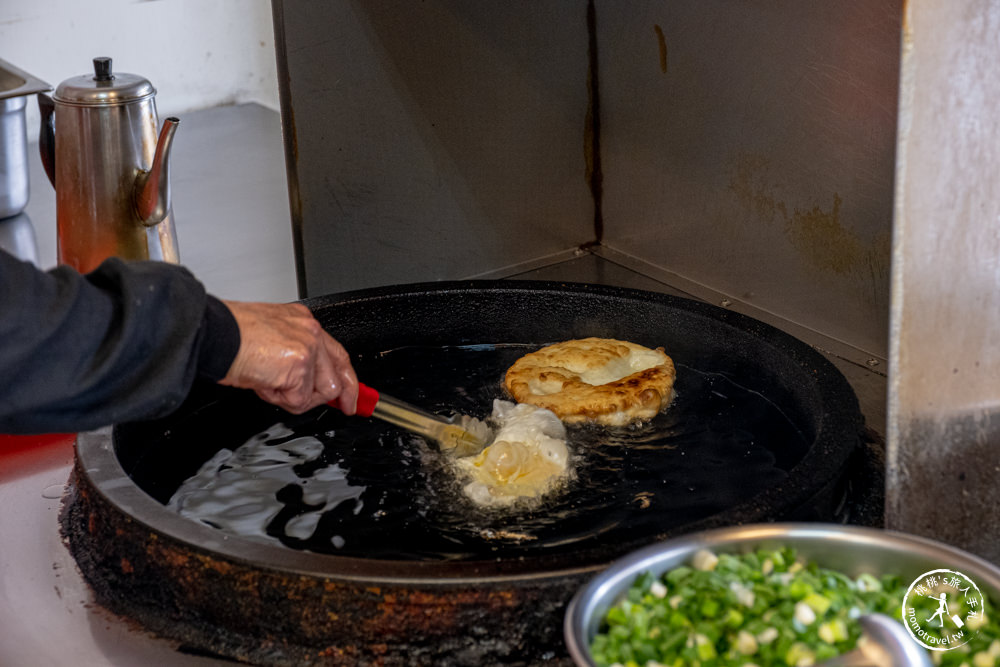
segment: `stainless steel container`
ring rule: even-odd
[[[0,59],[0,219],[14,216],[22,212],[28,202],[30,194],[25,110],[28,96],[51,89],[49,85]]]
[[[17,215],[0,219],[0,248],[18,259],[39,265],[38,243],[34,227],[28,214],[22,213]]]
[[[151,259],[178,263],[177,241],[171,214],[168,159],[178,118],[166,118],[158,134],[154,87],[145,77],[112,71],[110,57],[93,58],[93,72],[62,81],[52,96],[39,95],[42,126],[39,143],[42,160],[56,193],[59,262],[88,273],[109,256],[136,260]]]
[[[572,600],[565,615],[564,633],[569,651],[575,663],[581,667],[595,667],[589,648],[607,611],[623,596],[639,574],[646,572],[658,575],[688,562],[699,549],[707,549],[717,553],[741,553],[759,548],[786,546],[794,548],[804,557],[824,567],[840,570],[852,576],[866,572],[874,574],[894,573],[906,580],[912,580],[931,570],[944,568],[961,572],[973,580],[984,594],[996,600],[1000,597],[1000,568],[962,550],[930,539],[884,530],[829,524],[788,523],[747,525],[701,532],[641,549],[617,561],[581,589]]]

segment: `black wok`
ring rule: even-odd
[[[677,399],[656,425],[641,430],[584,428],[570,433],[579,441],[578,474],[557,499],[507,514],[471,512],[448,484],[447,468],[433,466],[434,454],[375,425],[321,410],[295,419],[238,391],[199,386],[183,409],[169,418],[80,437],[75,486],[63,521],[72,549],[101,601],[157,630],[226,655],[245,654],[269,664],[301,663],[324,647],[339,647],[315,664],[354,664],[369,661],[382,650],[420,664],[480,664],[563,655],[559,638],[561,609],[581,581],[612,559],[640,545],[702,528],[772,520],[845,520],[850,503],[848,466],[860,443],[863,422],[854,393],[841,374],[813,348],[759,321],[698,302],[642,291],[581,284],[476,281],[381,288],[305,300],[325,327],[348,348],[363,381],[415,404],[483,416],[493,398],[502,398],[501,372],[517,355],[546,343],[586,336],[612,337],[665,349],[678,367]],[[221,447],[234,447],[279,420],[297,431],[326,434],[328,454],[351,469],[368,487],[360,502],[328,519],[328,533],[313,541],[286,538],[271,546],[244,541],[168,513],[162,506],[180,483]],[[197,591],[208,582],[228,602],[224,612]],[[404,474],[398,473],[400,447],[420,450]],[[316,607],[352,621],[346,625],[315,617]],[[141,591],[150,576],[160,582],[154,599]],[[491,643],[475,638],[489,618]],[[95,524],[114,535],[110,549]],[[262,658],[263,645],[283,647]],[[331,548],[332,532],[344,539]]]

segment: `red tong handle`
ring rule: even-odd
[[[371,417],[379,400],[380,396],[378,391],[364,384],[359,382],[359,392],[356,407],[356,414],[365,417]]]
[[[375,407],[379,400],[380,396],[378,391],[360,382],[358,388],[359,391],[356,406],[356,415],[364,417],[372,417]],[[338,398],[333,401],[327,402],[330,406],[338,409],[342,409]]]

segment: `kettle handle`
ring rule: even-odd
[[[37,95],[39,108],[41,115],[41,120],[39,136],[39,150],[45,172],[51,184],[55,187],[56,176],[55,165],[55,147],[54,143],[55,125],[55,104],[52,98],[43,92]]]

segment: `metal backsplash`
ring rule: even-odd
[[[274,9],[282,107],[301,294],[314,295],[370,286],[464,277],[548,262],[584,241],[595,213],[583,167],[588,107],[588,36],[585,4],[555,0],[493,3],[432,0],[428,2],[325,0],[274,1]]]
[[[578,247],[708,299],[720,301],[796,330],[817,332],[877,362],[887,358],[889,272],[901,1],[804,3],[799,0],[529,1],[428,0],[420,3],[349,0],[274,0],[274,14],[301,295],[305,296],[385,284],[473,277],[503,277],[565,259]]]
[[[849,2],[677,0],[596,4],[600,70],[604,245],[632,258],[638,267],[670,272],[689,282],[852,345],[881,360],[887,357],[890,253],[901,12],[901,1]]]

